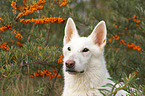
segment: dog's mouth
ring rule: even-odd
[[[65,71],[71,74],[84,73],[84,71],[85,70],[78,72],[74,70],[68,70],[70,69],[67,70]]]

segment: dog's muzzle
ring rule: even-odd
[[[75,61],[73,60],[67,60],[65,63],[66,68],[66,72],[70,73],[71,74],[84,73],[84,70],[79,72],[78,73],[75,69]]]

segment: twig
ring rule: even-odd
[[[52,83],[52,85],[50,89],[52,89],[54,88],[54,84],[56,81],[58,74],[59,74],[62,67],[63,66],[61,66],[58,71],[57,74],[54,79]],[[52,92],[50,92],[51,90],[49,92],[47,95],[50,96],[48,95]]]
[[[34,23],[30,32],[31,33],[32,33],[35,25]],[[27,40],[27,44],[29,42],[31,35],[29,35]]]
[[[49,40],[49,36],[51,27],[51,23],[49,23],[48,30],[48,32],[46,40],[45,46],[47,46]]]
[[[37,63],[44,63],[48,60],[43,60],[45,61],[40,61],[28,63],[24,64],[18,67],[21,67],[32,64]]]
[[[123,86],[117,89],[112,93],[109,95],[107,96],[112,96],[114,93],[114,95],[120,90],[124,88],[128,85],[128,83]]]
[[[54,88],[54,84],[59,73],[60,73],[61,67],[60,67],[58,71],[56,76],[55,77],[53,82],[52,85],[51,89]]]

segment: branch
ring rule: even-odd
[[[49,36],[51,27],[51,23],[49,23],[48,30],[48,32],[46,40],[45,46],[47,46],[49,40]]]
[[[21,67],[32,64],[37,63],[44,63],[48,60],[43,60],[45,61],[40,61],[28,63],[24,64],[18,67]]]
[[[35,25],[34,23],[30,32],[31,33],[32,33]],[[29,35],[27,40],[27,44],[29,42],[31,35]]]
[[[58,70],[57,74],[53,80],[51,87],[48,94],[47,95],[49,96],[52,90],[50,90],[54,88],[54,84],[56,81],[57,77],[60,72],[62,68],[62,65]]]
[[[59,73],[60,73],[61,69],[62,66],[61,66],[58,71],[56,76],[55,77],[53,82],[52,85],[51,89],[55,88],[54,87],[54,84],[56,80]]]
[[[128,83],[123,86],[117,89],[112,93],[109,95],[107,96],[112,96],[114,93],[114,95],[120,90],[124,88],[128,85]]]

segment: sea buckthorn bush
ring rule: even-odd
[[[144,28],[145,28],[144,24],[145,20],[144,15],[145,10],[144,3],[141,3],[142,0],[140,1],[134,1],[136,0],[125,2],[125,0],[115,0],[111,5],[111,6],[114,11],[112,14],[113,16],[108,20],[108,24],[109,22],[113,25],[111,26],[109,23],[108,30],[111,34],[108,35],[111,36],[112,34],[112,37],[108,38],[110,41],[108,45],[109,48],[109,46],[115,48],[114,53],[116,50],[116,58],[118,62],[116,62],[116,67],[115,67],[111,69],[110,67],[110,71],[114,71],[114,68],[121,72],[121,70],[127,74],[134,71],[138,73],[137,76],[140,79],[135,82],[139,82],[137,83],[143,85],[145,84],[144,78],[145,78],[144,72],[145,72],[143,65],[144,67],[145,63],[143,63],[145,60],[144,55],[145,57],[145,48],[144,44],[145,40],[145,32]],[[121,77],[121,73],[117,75]],[[130,6],[127,5],[130,4]],[[116,38],[120,37],[119,38],[119,39]],[[114,39],[112,38],[115,37]],[[136,5],[137,4],[139,5]],[[120,7],[122,8],[119,8]]]
[[[0,83],[1,87],[0,91],[0,95],[9,95],[7,96],[15,95],[19,96],[23,94],[24,95],[48,95],[48,96],[60,93],[63,86],[54,83],[58,82],[62,82],[62,58],[63,60],[62,51],[62,41],[60,40],[63,36],[63,29],[66,20],[69,16],[69,9],[66,5],[72,2],[65,0],[9,0],[7,1],[0,1],[0,5],[2,5],[0,9],[1,13],[0,14]],[[54,88],[60,88],[56,93]],[[25,84],[26,83],[29,85],[25,86]],[[55,38],[59,36],[59,39]]]

